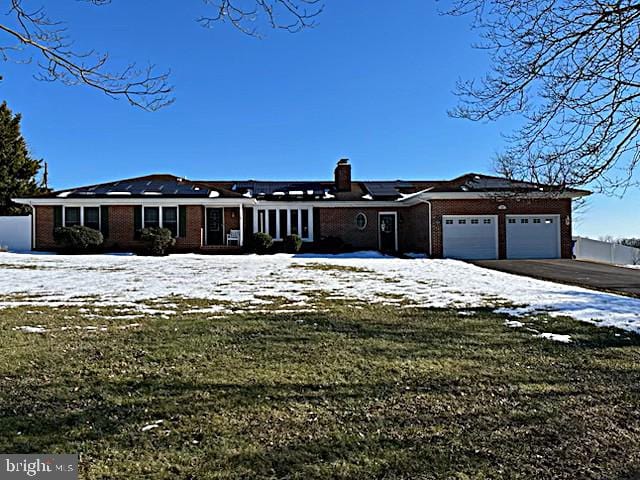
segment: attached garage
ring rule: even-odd
[[[507,215],[506,220],[506,237],[507,259],[547,259],[560,258],[560,215]]]
[[[496,216],[474,216],[443,216],[443,254],[446,258],[469,259],[498,259],[498,221]]]

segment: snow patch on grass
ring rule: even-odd
[[[570,335],[566,335],[558,334],[543,332],[536,336],[543,338],[563,343],[569,343],[572,341]]]
[[[554,316],[567,316],[604,326],[613,326],[640,333],[640,300],[485,269],[456,260],[400,259],[373,252],[359,252],[339,255],[237,255],[211,256],[191,254],[153,257],[99,255],[81,256],[13,254],[0,252],[0,308],[19,306],[71,306],[94,309],[116,307],[128,315],[156,315],[165,318],[172,315],[206,313],[215,315],[269,309],[286,310],[295,304],[300,311],[316,311],[327,306],[314,300],[321,297],[324,302],[334,299],[359,303],[375,303],[407,307],[472,309],[489,308],[513,316],[526,316],[544,313]],[[200,300],[203,304],[185,306],[181,301],[187,299]]]

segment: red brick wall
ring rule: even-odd
[[[181,251],[191,251],[200,248],[204,243],[204,206],[190,205],[185,207],[186,213],[186,236],[177,238],[175,248]]]
[[[134,206],[109,205],[109,234],[105,241],[104,248],[116,250],[135,250],[143,247],[143,242],[135,239],[134,224]],[[187,217],[186,228],[186,236],[177,239],[175,248],[182,251],[193,250],[200,248],[204,225],[204,206],[186,206]],[[54,220],[54,207],[44,206],[36,208],[36,250],[49,250],[57,247],[53,238]],[[229,225],[234,226],[232,218]],[[239,222],[235,219],[235,226]]]
[[[105,241],[105,247],[112,249],[137,249],[143,246],[142,242],[134,238],[134,206],[122,206],[116,205],[114,206],[109,206],[109,234]]]
[[[316,208],[313,213],[319,215],[319,231],[315,231],[315,240],[319,241],[323,237],[338,237],[353,248],[378,250],[378,212],[397,212],[398,248],[400,252],[428,252],[428,211],[426,205],[419,205],[414,207],[398,208]],[[356,217],[359,213],[364,213],[367,217],[367,224],[364,230],[359,230],[356,225]]]
[[[54,207],[50,206],[39,206],[35,208],[35,244],[34,248],[37,250],[51,250],[57,248],[53,238],[54,220]]]
[[[571,219],[571,199],[538,199],[534,200],[522,199],[496,200],[483,199],[483,200],[432,200],[433,250],[433,257],[442,257],[443,252],[442,237],[442,215],[498,215],[499,251],[499,258],[506,258],[506,215],[527,214],[560,214],[561,242],[561,257],[566,258],[572,258],[572,231],[571,220],[567,226],[565,218]],[[497,209],[499,205],[507,206],[506,210]]]

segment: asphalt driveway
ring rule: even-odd
[[[640,270],[582,261],[560,259],[562,260],[489,260],[473,261],[474,265],[514,274],[528,276],[539,279],[546,280],[631,296],[640,297]]]

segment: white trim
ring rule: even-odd
[[[399,251],[398,250],[398,211],[378,211],[378,223],[377,227],[378,231],[378,250],[382,251],[381,250],[381,238],[380,219],[381,215],[392,215],[396,218],[394,219],[395,235],[395,252]]]
[[[184,198],[180,197],[166,198],[124,198],[75,198],[69,199],[52,197],[47,198],[15,199],[15,203],[27,205],[44,206],[61,206],[65,205],[72,206],[91,206],[97,203],[101,205],[136,206],[173,206],[177,204],[186,206],[193,205],[211,207],[237,206],[239,202],[244,205],[255,205],[255,200],[242,200],[235,198],[217,198],[213,199],[203,198]]]
[[[484,214],[475,214],[473,215],[442,215],[442,223],[441,227],[442,235],[442,255],[444,258],[445,244],[445,237],[444,233],[445,227],[445,219],[456,219],[479,218],[492,218],[494,223],[495,231],[495,259],[500,259],[499,244],[499,215]]]
[[[240,247],[243,247],[244,241],[244,219],[243,204],[239,204],[239,227],[240,231],[239,244]]]

